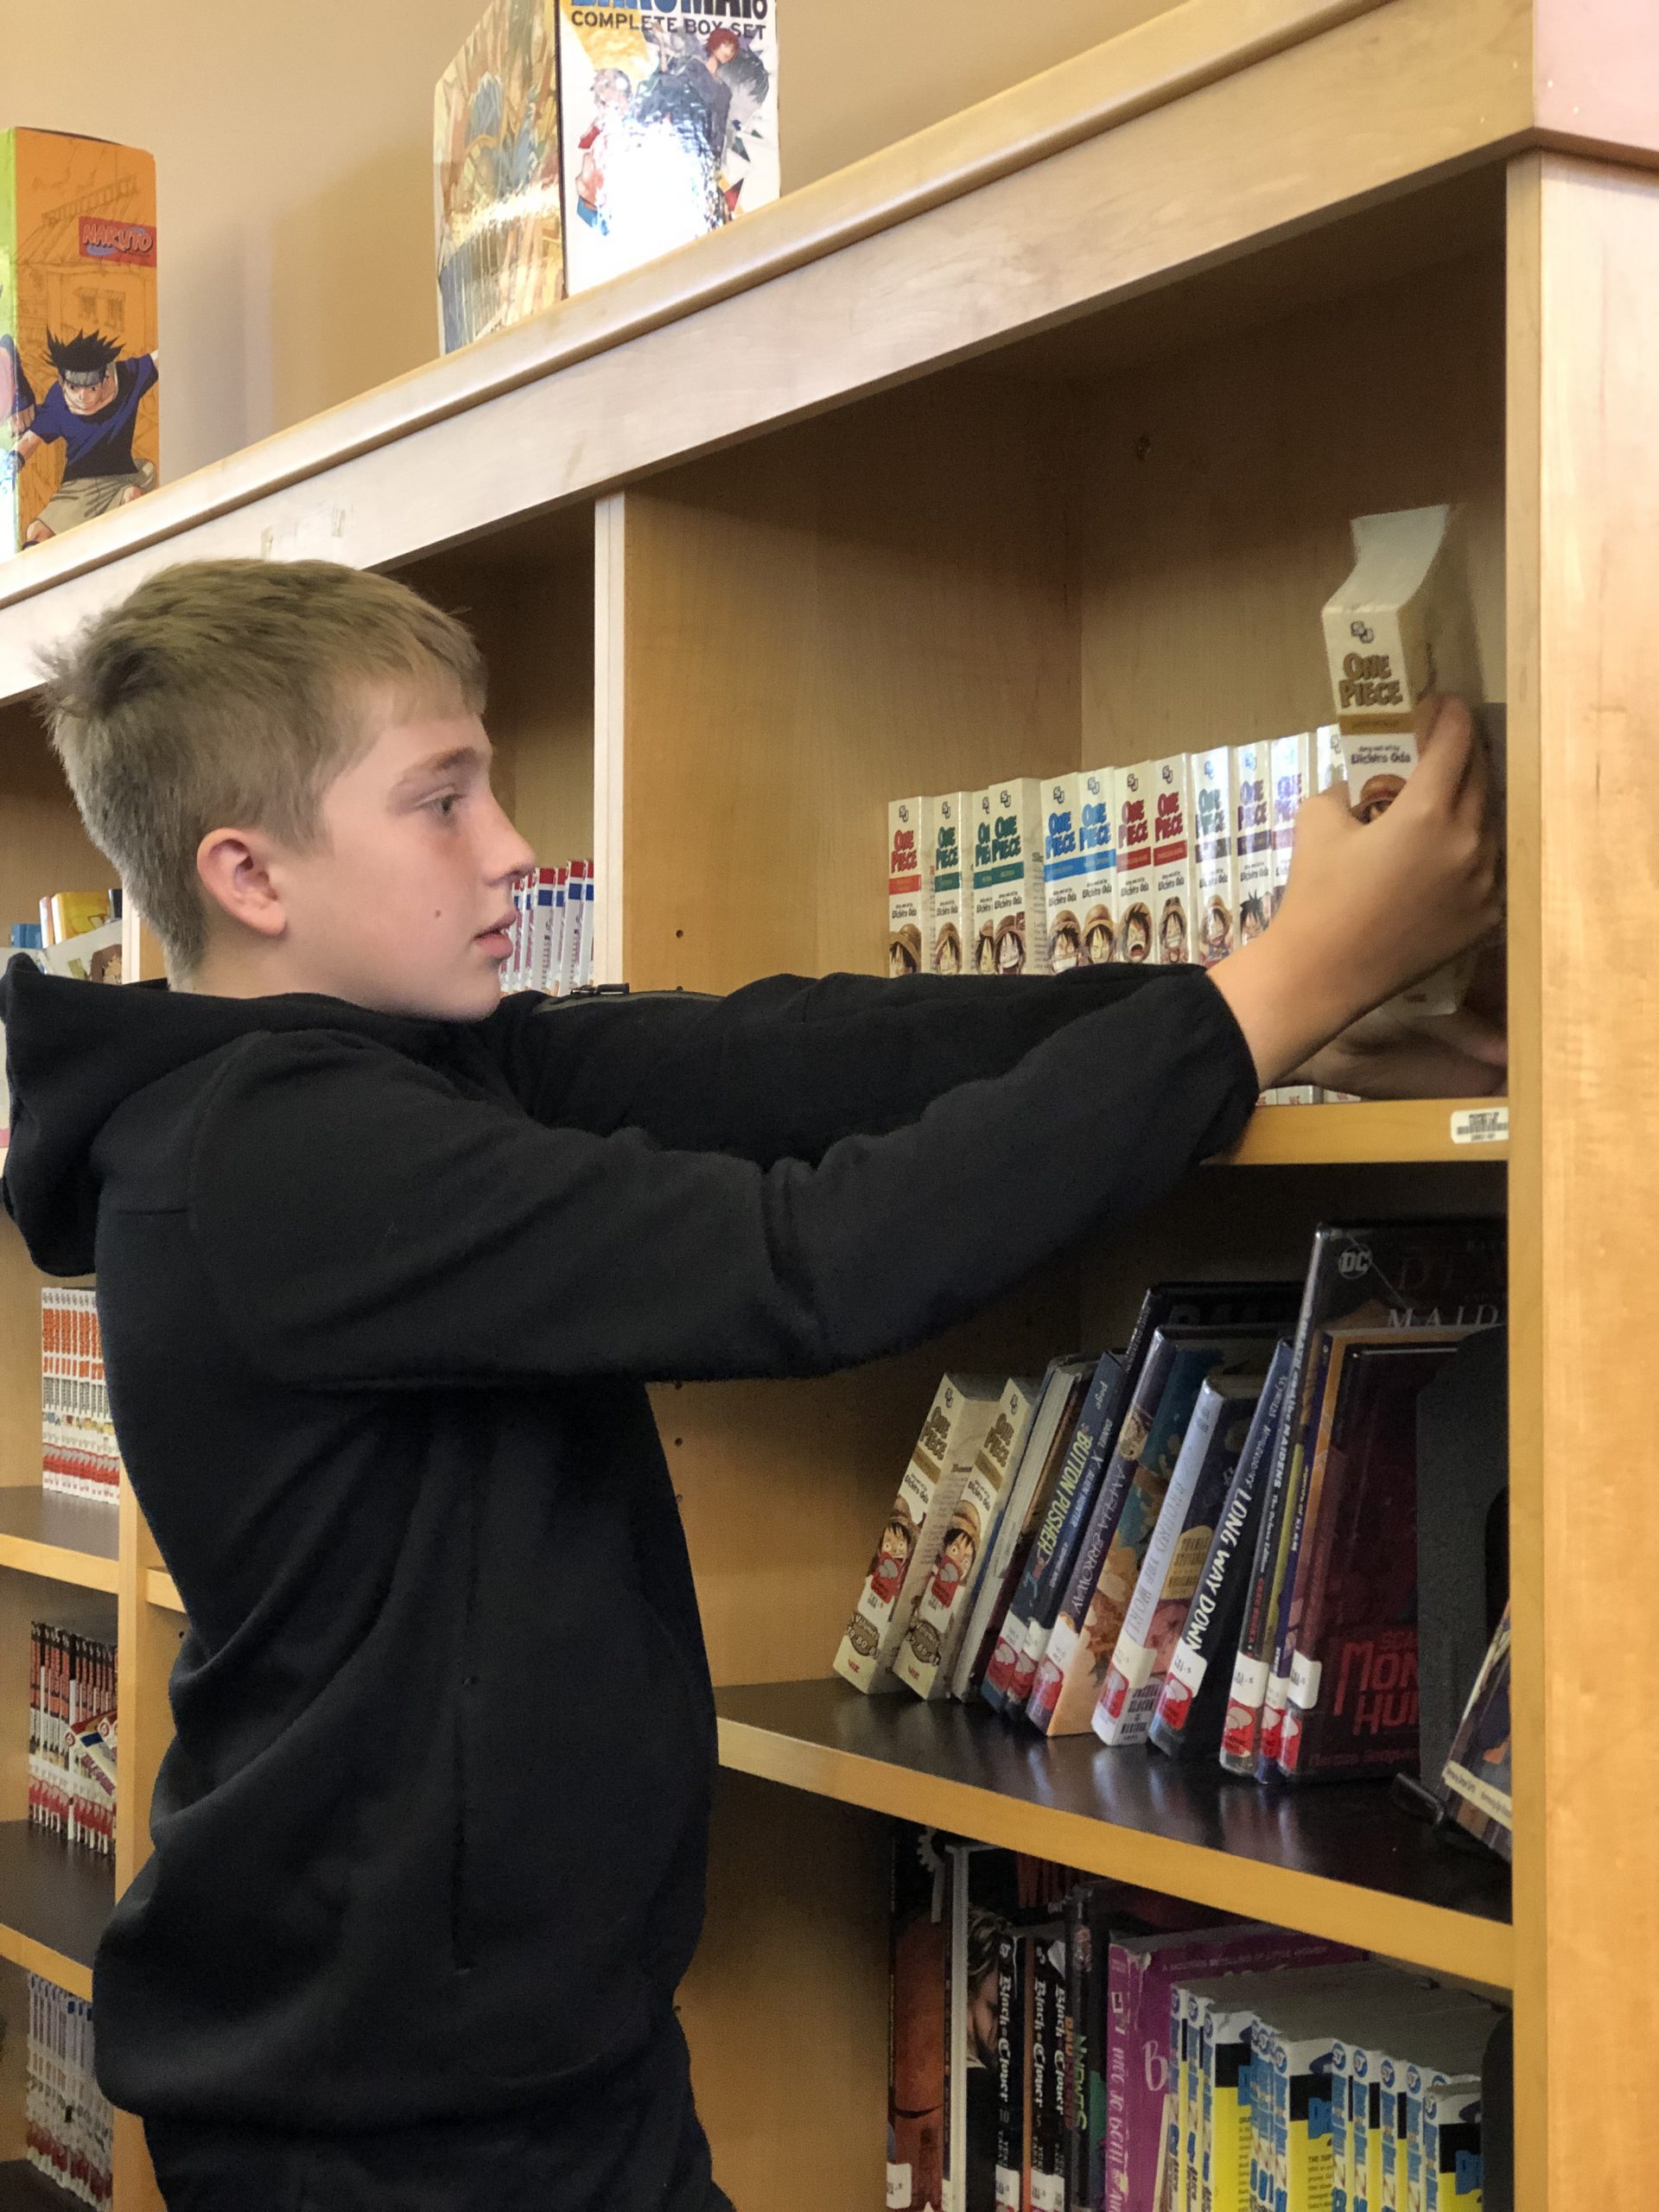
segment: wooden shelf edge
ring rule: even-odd
[[[1211,1164],[1234,1166],[1357,1165],[1452,1162],[1462,1164],[1507,1162],[1510,1148],[1508,1137],[1469,1141],[1454,1135],[1461,1116],[1486,1115],[1509,1107],[1507,1099],[1486,1098],[1368,1102],[1344,1104],[1260,1107],[1236,1147]]]
[[[1077,1814],[1041,1806],[723,1717],[719,1720],[719,1754],[722,1767],[838,1802],[1052,1859],[1058,1863],[1383,1954],[1401,1961],[1506,1988],[1514,1986],[1514,1941],[1510,1925],[1199,1847],[1118,1827]]]
[[[145,1580],[145,1594],[150,1605],[182,1614],[185,1609],[173,1578],[163,1570],[152,1568],[148,1570]]]
[[[20,1931],[0,1922],[0,1956],[26,1971],[39,1974],[75,1996],[91,2003],[92,1996],[92,1966],[70,1958]]]
[[[118,1588],[118,1561],[15,1537],[0,1537],[0,1567],[115,1596]]]

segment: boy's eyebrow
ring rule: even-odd
[[[452,748],[413,765],[398,778],[393,788],[397,790],[435,774],[439,774],[469,765],[487,768],[493,753],[473,744]]]

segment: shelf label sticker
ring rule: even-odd
[[[1462,1146],[1474,1146],[1507,1142],[1510,1135],[1510,1116],[1508,1105],[1496,1105],[1490,1108],[1454,1111],[1451,1117],[1451,1136],[1452,1143]]]

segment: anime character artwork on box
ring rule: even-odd
[[[556,0],[495,0],[437,86],[435,104],[435,159],[441,341],[444,353],[536,314],[563,296],[563,249],[559,181]]]
[[[134,149],[67,134],[18,130],[0,133],[0,553],[41,543],[154,489],[159,465],[154,168],[150,157]]]
[[[573,294],[649,260],[779,196],[777,0],[655,0],[643,6],[596,6],[585,0],[559,0],[561,87],[569,289]]]

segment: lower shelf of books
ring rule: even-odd
[[[836,1680],[728,1688],[717,1694],[723,1766],[830,1798],[1386,1954],[1404,1961],[1503,1987],[1513,1981],[1508,1870],[1497,1861],[1457,1851],[1396,1808],[1385,1785],[1347,1784],[1291,1792],[1233,1784],[1217,1768],[1175,1766],[1144,1752],[1109,1750],[1090,1735],[1048,1741],[1011,1729],[988,1709],[861,1694]]]
[[[90,1999],[92,1958],[114,1903],[113,1861],[20,1821],[0,1822],[0,1956],[50,1980],[74,1995]]]

